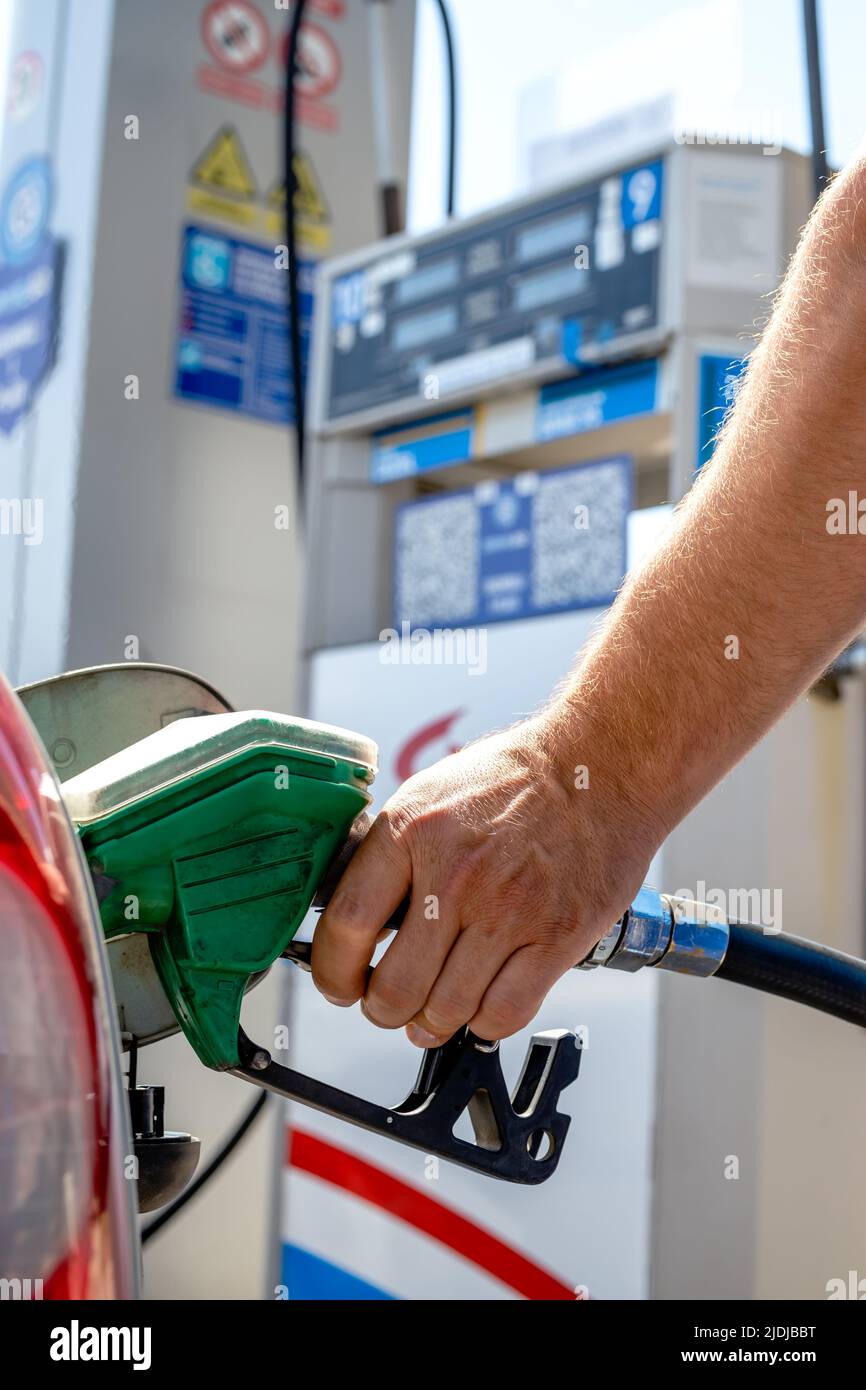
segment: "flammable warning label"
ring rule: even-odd
[[[237,131],[231,126],[226,125],[219,130],[196,161],[190,173],[190,186],[188,192],[188,206],[192,210],[245,227],[254,226],[260,217],[257,203],[258,187],[251,166]]]
[[[282,178],[274,182],[266,194],[260,194],[256,178],[237,130],[227,124],[221,128],[206,146],[190,171],[187,204],[189,209],[211,220],[259,230],[276,243],[285,236],[285,184]],[[293,163],[295,188],[293,201],[298,241],[304,248],[321,254],[328,250],[331,242],[331,212],[313,163],[308,153],[297,151]]]
[[[293,202],[298,240],[309,248],[322,252],[329,248],[331,236],[331,213],[312,160],[305,152],[295,152],[293,163],[295,185]],[[273,185],[267,196],[267,209],[265,217],[265,228],[269,236],[278,239],[283,236],[285,228],[285,184],[282,179]]]

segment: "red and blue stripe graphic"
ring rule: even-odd
[[[575,1289],[481,1225],[410,1183],[315,1134],[296,1129],[288,1133],[287,1166],[292,1173],[303,1174],[377,1210],[421,1236],[435,1242],[518,1297],[531,1300],[575,1301]],[[283,1279],[291,1300],[384,1300],[399,1296],[364,1279],[299,1244],[288,1243],[283,1246]]]

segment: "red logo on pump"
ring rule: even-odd
[[[422,768],[429,765],[434,759],[418,759],[425,748],[448,735],[453,725],[463,714],[464,710],[457,710],[425,726],[409,737],[405,744],[398,750],[395,761],[395,773],[399,781],[404,781]],[[461,744],[453,744],[443,751],[442,756],[459,751]]]

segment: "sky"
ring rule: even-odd
[[[800,0],[450,0],[458,57],[460,99],[458,213],[470,214],[527,190],[527,146],[531,140],[574,130],[630,105],[671,94],[681,128],[770,129],[779,143],[806,150],[809,136]],[[444,206],[444,55],[435,0],[418,0],[415,100],[409,204],[409,226],[416,231],[439,225]],[[828,144],[831,162],[843,164],[866,134],[866,95],[860,69],[866,46],[866,3],[862,0],[819,0]]]
[[[773,139],[800,151],[808,148],[809,135],[800,0],[446,0],[452,15],[457,50],[459,111],[458,215],[477,212],[528,190],[528,153],[534,140],[574,131],[638,103],[670,95],[679,129],[743,128],[772,134]],[[408,219],[410,230],[419,231],[440,225],[444,214],[445,122],[445,59],[436,0],[417,0],[416,61]],[[842,165],[866,135],[866,95],[860,69],[866,46],[866,0],[819,0],[827,136],[831,163]],[[0,0],[0,63],[4,69],[11,0]]]

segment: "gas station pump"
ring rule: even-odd
[[[307,653],[376,637],[393,620],[392,587],[406,581],[393,545],[395,508],[411,500],[600,458],[631,456],[637,510],[681,498],[710,448],[762,310],[762,298],[775,287],[810,206],[808,162],[790,152],[768,159],[759,148],[715,148],[684,143],[638,153],[624,169],[588,169],[584,180],[417,238],[394,238],[323,267],[311,383],[312,454],[309,534],[311,541],[306,627]],[[474,616],[487,591],[481,586],[439,611],[443,621]],[[488,607],[492,619],[528,617],[540,600]],[[340,585],[331,555],[337,543],[354,578],[350,593]],[[578,590],[546,608],[586,606],[586,594]]]

